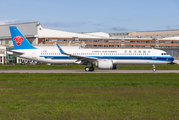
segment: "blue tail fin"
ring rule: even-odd
[[[9,26],[9,27],[11,34],[12,39],[14,47],[14,50],[23,49],[37,49],[31,45],[28,41],[17,28],[16,26]]]

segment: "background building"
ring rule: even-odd
[[[6,51],[13,48],[11,37],[9,29],[9,26],[17,26],[18,28],[24,35],[33,46],[38,47],[43,47],[47,48],[52,47],[56,47],[55,44],[56,43],[60,44],[62,46],[66,46],[76,48],[82,47],[87,49],[94,48],[99,49],[97,48],[104,49],[134,49],[141,48],[139,49],[153,48],[162,49],[166,51],[170,54],[175,57],[179,57],[179,30],[161,31],[143,31],[141,32],[137,31],[125,33],[105,33],[101,32],[87,33],[76,33],[57,30],[47,29],[42,27],[42,25],[38,22],[34,22],[30,23],[15,24],[7,25],[1,25],[0,28],[0,63],[2,63],[21,62],[21,60],[14,60],[15,58],[6,54]]]

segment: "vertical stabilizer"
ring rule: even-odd
[[[10,31],[13,43],[14,49],[14,50],[23,49],[36,49],[36,48],[32,46],[29,42],[22,34],[17,28],[16,26],[9,26]]]

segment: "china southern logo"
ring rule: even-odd
[[[23,40],[25,39],[20,36],[16,36],[13,40],[16,41],[16,45],[19,45],[17,46],[21,45],[21,40]]]

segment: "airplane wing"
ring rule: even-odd
[[[61,53],[68,56],[73,59],[77,59],[77,61],[75,62],[81,61],[85,62],[89,62],[93,63],[93,62],[97,61],[98,58],[90,57],[82,56],[72,55],[67,53],[62,50],[58,44],[56,44],[58,48]]]

